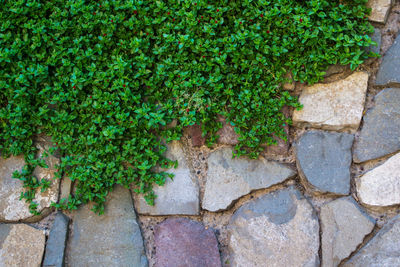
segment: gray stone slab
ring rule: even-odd
[[[197,179],[191,172],[189,168],[189,165],[185,157],[183,146],[180,142],[175,141],[168,144],[168,149],[166,153],[166,157],[172,160],[178,160],[178,167],[175,169],[162,170],[174,174],[173,180],[168,178],[163,186],[154,185],[154,191],[157,197],[153,206],[148,205],[142,195],[134,194],[135,206],[139,214],[160,215],[198,215],[200,210],[199,197],[199,187]]]
[[[382,38],[381,37],[381,30],[379,28],[375,28],[374,31],[374,33],[370,36],[372,40],[373,41],[377,43],[376,47],[375,45],[366,48],[366,52],[373,52],[377,54],[381,53],[380,52]]]
[[[319,244],[319,228],[318,219],[310,203],[293,187],[276,191],[265,195],[250,202],[245,204],[236,211],[232,217],[228,226],[228,246],[231,257],[230,266],[241,266],[251,267],[268,266],[319,266],[319,260],[318,254]]]
[[[400,266],[400,214],[384,225],[384,226],[366,245],[347,262],[342,266],[347,267],[371,266],[376,267],[391,267]]]
[[[282,182],[296,174],[293,170],[283,164],[267,160],[263,158],[256,159],[249,159],[244,157],[236,158],[232,158],[232,148],[228,147],[224,147],[211,153],[208,159],[208,168],[207,177],[202,205],[203,208],[212,211],[216,211],[228,208],[233,201],[247,194],[256,189],[267,188],[271,186]]]
[[[45,257],[43,263],[43,267],[64,267],[65,250],[68,233],[68,225],[70,219],[61,212],[58,212],[51,230],[46,244]]]
[[[301,136],[296,145],[296,154],[297,164],[301,174],[317,191],[326,192],[344,195],[349,194],[350,186],[350,167],[352,159],[351,153],[351,149],[354,138],[352,134],[315,131],[309,131]]]
[[[140,267],[148,265],[144,250],[143,242],[141,232],[137,220],[129,190],[117,185],[112,193],[108,194],[106,205],[105,213],[100,216],[91,211],[92,205],[84,205],[77,210],[73,218],[72,233],[69,243],[69,248],[67,256],[69,266],[80,267],[87,267],[91,266],[95,267],[124,266]]]
[[[342,260],[348,257],[351,253],[357,249],[358,245],[362,243],[364,237],[372,231],[376,222],[359,207],[356,201],[351,196],[337,199],[326,204],[321,207],[320,217],[322,234],[321,242],[322,244],[322,267],[335,267],[339,265]]]
[[[358,163],[382,157],[400,150],[400,89],[396,88],[389,88],[383,90],[374,97],[375,106],[367,111],[363,119],[363,125],[359,137],[355,140],[353,152],[353,160]]]
[[[395,40],[393,44],[385,54],[384,56],[376,77],[376,82],[375,80],[376,85],[385,85],[391,83],[400,83],[400,34]]]

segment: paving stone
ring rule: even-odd
[[[112,193],[108,195],[104,214],[100,216],[91,211],[92,205],[88,204],[80,207],[75,213],[73,218],[72,233],[69,240],[69,249],[67,252],[68,266],[80,267],[95,266],[97,267],[102,266],[106,267],[113,266],[136,266],[134,267],[148,266],[147,259],[145,255],[141,232],[138,224],[131,197],[129,190],[117,185]]]
[[[49,237],[47,241],[44,260],[43,263],[43,267],[64,267],[64,259],[66,243],[67,242],[69,218],[62,213],[63,212],[58,212],[56,216],[55,220],[50,232]]]
[[[372,238],[366,245],[347,262],[342,266],[347,267],[355,267],[364,266],[389,267],[400,266],[400,215],[399,215],[390,221],[379,231],[377,235]]]
[[[201,126],[197,124],[190,126],[188,126],[188,135],[190,136],[191,140],[193,146],[198,147],[203,146],[205,143],[205,138],[202,137],[202,133]]]
[[[353,152],[353,160],[358,163],[382,157],[400,150],[400,89],[396,88],[389,88],[383,90],[374,97],[375,106],[367,111],[363,119],[363,126],[359,136],[355,141]]]
[[[20,200],[21,192],[24,192],[23,184],[20,180],[12,178],[13,171],[20,171],[25,164],[24,157],[22,156],[12,156],[6,159],[0,157],[0,220],[12,222],[25,220],[33,216],[29,211],[29,204]],[[59,189],[59,179],[53,180],[56,169],[56,165],[59,164],[59,159],[51,155],[45,160],[49,168],[45,168],[37,167],[33,174],[40,180],[44,178],[52,182],[49,189],[43,193],[37,192],[35,200],[39,205],[37,211],[42,211],[50,206],[52,202],[57,202]],[[45,145],[41,144],[38,144],[39,151],[38,156],[39,157],[45,152]]]
[[[366,51],[369,52],[373,52],[379,54],[380,52],[382,38],[381,35],[381,30],[379,28],[375,28],[374,31],[374,32],[371,36],[372,41],[376,42],[378,44],[375,46],[371,46],[366,48]]]
[[[154,186],[154,190],[157,197],[155,200],[155,206],[149,206],[141,195],[134,194],[135,204],[138,213],[142,214],[157,215],[172,215],[176,214],[195,215],[199,214],[199,188],[197,180],[191,173],[185,157],[182,144],[176,141],[168,144],[168,150],[166,154],[166,157],[173,160],[177,160],[179,165],[176,169],[164,170],[175,175],[174,180],[168,179],[167,180],[164,186]]]
[[[156,227],[154,236],[156,251],[156,262],[155,267],[220,267],[221,263],[217,241],[213,231],[210,229],[205,229],[203,225],[197,222],[184,218],[169,218]]]
[[[341,261],[349,256],[352,252],[356,250],[359,244],[361,244],[365,236],[372,232],[375,224],[375,221],[360,208],[353,198],[349,197],[343,197],[330,202],[322,206],[320,214],[322,234],[322,267],[335,267],[339,265]]]
[[[305,87],[300,96],[299,101],[304,107],[300,110],[295,110],[293,114],[293,122],[295,126],[300,127],[308,126],[314,128],[319,128],[329,130],[348,130],[354,132],[358,129],[362,116],[368,82],[368,74],[364,72],[355,72],[346,78],[335,82],[324,84],[320,83],[312,86]]]
[[[24,224],[0,224],[0,266],[13,266],[20,267],[18,266],[40,267],[43,255],[45,244],[45,236],[44,232]]]
[[[219,116],[218,115],[217,120],[222,123],[222,128],[217,131],[217,135],[219,135],[218,142],[220,144],[230,145],[234,145],[238,144],[239,140],[238,142],[239,135],[234,131],[234,127],[229,123],[228,124],[226,120],[223,116]]]
[[[367,4],[367,7],[372,8],[371,13],[368,20],[380,23],[386,23],[387,18],[391,7],[392,1],[393,0],[369,0]]]
[[[377,74],[375,83],[378,85],[386,85],[392,83],[400,83],[400,35],[397,37],[392,45],[383,57],[383,59]]]
[[[302,177],[308,181],[317,191],[344,195],[349,194],[350,188],[350,168],[352,160],[351,151],[354,138],[352,134],[315,131],[309,131],[302,135],[298,141],[296,147],[296,156],[298,168]]]
[[[292,169],[282,164],[267,160],[263,158],[256,160],[243,157],[232,159],[232,148],[228,147],[224,147],[211,153],[208,159],[208,167],[207,178],[202,205],[203,209],[211,211],[216,211],[228,208],[233,201],[247,194],[256,189],[267,188],[271,186],[282,182],[296,174]]]
[[[228,245],[231,257],[230,262],[232,266],[244,266],[248,267],[271,266],[319,266],[319,260],[318,254],[319,244],[319,228],[318,219],[310,203],[293,187],[288,188],[270,193],[245,204],[234,213],[228,226],[228,234],[229,238]]]
[[[359,199],[362,203],[373,206],[387,206],[400,204],[400,153],[397,153],[381,165],[371,170],[356,180],[356,188]]]

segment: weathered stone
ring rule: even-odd
[[[305,88],[300,95],[299,101],[304,107],[300,110],[295,110],[293,114],[293,121],[294,125],[299,127],[308,126],[329,130],[349,130],[354,132],[358,129],[362,115],[365,99],[368,81],[368,74],[364,72],[356,72],[342,80],[326,84],[317,84]]]
[[[156,259],[155,267],[176,267],[180,266],[189,267],[200,267],[204,266],[211,267],[221,267],[221,262],[216,237],[211,229],[206,230],[202,224],[185,218],[172,218],[164,221],[156,227],[154,237],[155,241],[156,253],[155,255]]]
[[[104,214],[100,216],[91,211],[92,205],[88,204],[81,207],[76,211],[73,220],[73,225],[69,248],[67,252],[67,257],[69,266],[136,266],[146,266],[148,265],[144,250],[143,242],[141,232],[137,220],[129,190],[117,185],[112,192],[108,195]]]
[[[46,246],[45,255],[43,263],[43,267],[64,267],[64,257],[68,231],[69,218],[62,213],[63,212],[58,212],[48,238]]]
[[[371,36],[371,40],[377,43],[377,45],[375,46],[371,46],[366,48],[366,52],[373,52],[378,54],[380,53],[381,41],[382,41],[381,34],[381,30],[379,28],[375,28],[374,31],[374,32]]]
[[[13,171],[20,171],[25,164],[24,157],[22,156],[12,156],[6,159],[0,157],[0,219],[4,221],[18,221],[27,219],[33,216],[29,211],[29,204],[24,201],[19,200],[21,194],[24,190],[22,181],[12,178]],[[56,165],[59,164],[59,159],[50,155],[46,159],[46,163],[49,168],[45,168],[37,167],[34,171],[33,175],[35,175],[39,180],[44,179],[51,181],[51,186],[43,193],[37,192],[35,200],[39,205],[37,210],[41,211],[50,206],[52,202],[57,202],[58,198],[59,179],[53,179],[56,171]],[[44,145],[38,144],[39,152],[38,157],[41,157],[45,150]]]
[[[363,126],[359,136],[355,141],[353,152],[353,160],[356,162],[362,162],[382,157],[400,150],[400,89],[394,88],[385,89],[375,96],[375,106],[369,110],[368,110],[363,119]]]
[[[139,214],[162,215],[172,215],[176,214],[197,215],[199,212],[199,187],[196,179],[191,173],[183,151],[183,147],[179,142],[175,141],[168,145],[168,150],[166,154],[166,157],[173,160],[177,160],[179,165],[176,169],[170,169],[166,171],[175,175],[173,179],[174,180],[168,179],[163,186],[154,186],[154,190],[157,197],[155,200],[155,206],[149,206],[141,195],[134,194],[135,206]]]
[[[289,142],[275,136],[274,137],[278,144],[274,145],[266,146],[264,153],[264,155],[268,157],[273,156],[285,156],[288,154],[289,148]],[[290,112],[287,106],[285,106],[282,110],[282,112],[287,118],[290,117]],[[289,136],[289,128],[288,124],[285,124],[285,126],[283,126],[286,136]]]
[[[19,266],[40,267],[43,255],[45,243],[45,236],[44,232],[24,224],[0,224],[0,266]]]
[[[343,133],[336,133],[316,131],[309,131],[301,136],[296,146],[296,155],[298,168],[301,172],[300,173],[315,189],[321,192],[327,192],[344,195],[349,194],[350,186],[350,166],[352,161],[351,153],[351,149],[354,138],[354,135]]]
[[[369,0],[367,4],[367,7],[372,9],[371,13],[368,20],[380,23],[386,23],[387,18],[391,7],[392,1],[393,0]]]
[[[193,146],[198,147],[199,147],[205,144],[205,138],[202,137],[202,133],[201,126],[197,124],[190,126],[188,126],[188,135],[190,136],[191,140]]]
[[[400,83],[400,35],[398,35],[394,42],[387,52],[386,52],[384,56],[376,77],[376,82],[375,80],[376,85],[385,85],[391,83]]]
[[[366,245],[347,262],[342,266],[348,267],[371,266],[376,266],[389,267],[400,266],[400,215],[399,215],[390,221],[379,231],[377,235],[372,238]]]
[[[217,120],[222,123],[222,128],[218,130],[216,134],[219,135],[218,142],[220,144],[230,145],[234,145],[238,144],[238,140],[239,136],[234,130],[234,128],[229,122],[228,124],[226,120],[223,116],[219,116],[218,115]]]
[[[71,194],[72,186],[72,182],[70,178],[66,176],[64,176],[61,181],[60,190],[60,199],[68,199],[69,195]]]
[[[211,211],[216,211],[227,208],[235,200],[247,194],[256,189],[267,188],[271,186],[282,182],[290,177],[294,176],[295,172],[287,166],[261,158],[258,160],[244,158],[244,157],[232,159],[232,149],[228,147],[224,147],[211,153],[208,159],[208,169],[207,178],[202,205],[203,209]]]
[[[366,235],[372,232],[375,223],[373,219],[364,212],[351,197],[345,197],[330,202],[321,207],[321,214],[320,212],[322,235],[322,267],[335,267],[339,265],[341,261],[349,256],[363,240]]]
[[[387,206],[400,204],[400,153],[397,154],[388,159],[386,162],[363,175],[358,179],[356,181],[357,195],[362,203],[373,206]]]
[[[248,267],[271,266],[315,266],[319,265],[318,249],[319,249],[319,228],[318,219],[311,205],[305,198],[301,196],[300,192],[292,187],[270,193],[246,204],[239,208],[232,217],[228,227],[228,233],[229,237],[228,246],[231,253],[231,266],[244,266]]]
[[[285,77],[287,80],[287,82],[283,84],[283,89],[287,90],[292,91],[295,89],[295,80],[294,82],[293,76],[291,72],[288,72],[285,76]]]

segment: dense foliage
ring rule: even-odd
[[[313,84],[321,79],[329,64],[349,64],[354,70],[367,56],[363,48],[372,44],[369,35],[374,30],[365,17],[368,13],[364,0],[314,0],[306,1],[284,0],[222,0],[218,1],[188,0],[141,1],[137,0],[21,0],[7,1],[3,0],[0,9],[0,150],[3,157],[24,153],[28,165],[14,177],[23,181],[26,191],[21,197],[30,203],[31,212],[36,212],[35,191],[49,187],[49,181],[39,180],[31,174],[36,165],[44,165],[43,159],[36,159],[32,140],[39,132],[51,136],[54,143],[51,154],[58,148],[62,156],[57,177],[66,176],[76,183],[76,191],[68,198],[54,205],[60,208],[75,209],[80,203],[95,202],[94,212],[103,212],[105,198],[115,184],[132,185],[136,192],[144,194],[147,201],[152,204],[155,196],[152,190],[154,183],[162,185],[169,175],[165,170],[177,164],[164,157],[167,142],[180,138],[183,127],[199,123],[209,146],[215,142],[217,130],[222,126],[216,119],[218,114],[225,116],[241,137],[235,149],[235,156],[246,155],[255,159],[261,150],[260,144],[274,144],[274,136],[286,139],[282,126],[291,121],[280,112],[284,106],[300,107],[296,99],[281,87],[290,71],[294,80]]]

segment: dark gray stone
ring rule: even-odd
[[[400,89],[394,88],[385,89],[375,96],[375,106],[369,110],[368,110],[363,119],[364,123],[359,136],[355,141],[353,155],[353,160],[358,163],[382,157],[400,150]]]
[[[387,223],[376,235],[347,262],[343,266],[347,267],[370,266],[385,266],[389,267],[400,266],[400,214]]]
[[[318,253],[319,245],[319,228],[318,219],[314,210],[308,200],[303,197],[300,192],[293,187],[284,189],[273,192],[256,199],[246,204],[239,208],[232,217],[228,226],[228,246],[232,261],[230,266],[319,266],[319,261]]]
[[[354,135],[343,133],[336,133],[317,131],[309,131],[302,135],[297,143],[296,150],[297,164],[301,175],[317,190],[321,192],[327,192],[344,195],[349,194],[350,186],[351,149],[354,138]]]
[[[376,81],[376,85],[385,85],[391,83],[400,83],[400,34],[395,41],[389,49],[385,54],[382,62],[377,74]]]
[[[68,230],[69,218],[62,213],[63,212],[58,212],[53,225],[46,245],[45,256],[43,263],[43,267],[64,267],[64,256],[66,243],[68,234]]]
[[[105,213],[102,215],[95,214],[91,211],[92,205],[87,204],[78,209],[73,218],[72,234],[67,255],[69,266],[80,267],[94,266],[98,267],[121,266],[143,267],[148,265],[147,259],[145,255],[143,241],[140,229],[137,220],[129,190],[117,185],[112,193],[108,195],[106,204]]]
[[[377,43],[377,45],[371,46],[366,48],[366,52],[373,52],[378,54],[380,53],[381,41],[382,40],[381,35],[381,30],[379,28],[375,28],[375,29],[374,33],[370,36],[372,40],[373,41]]]

